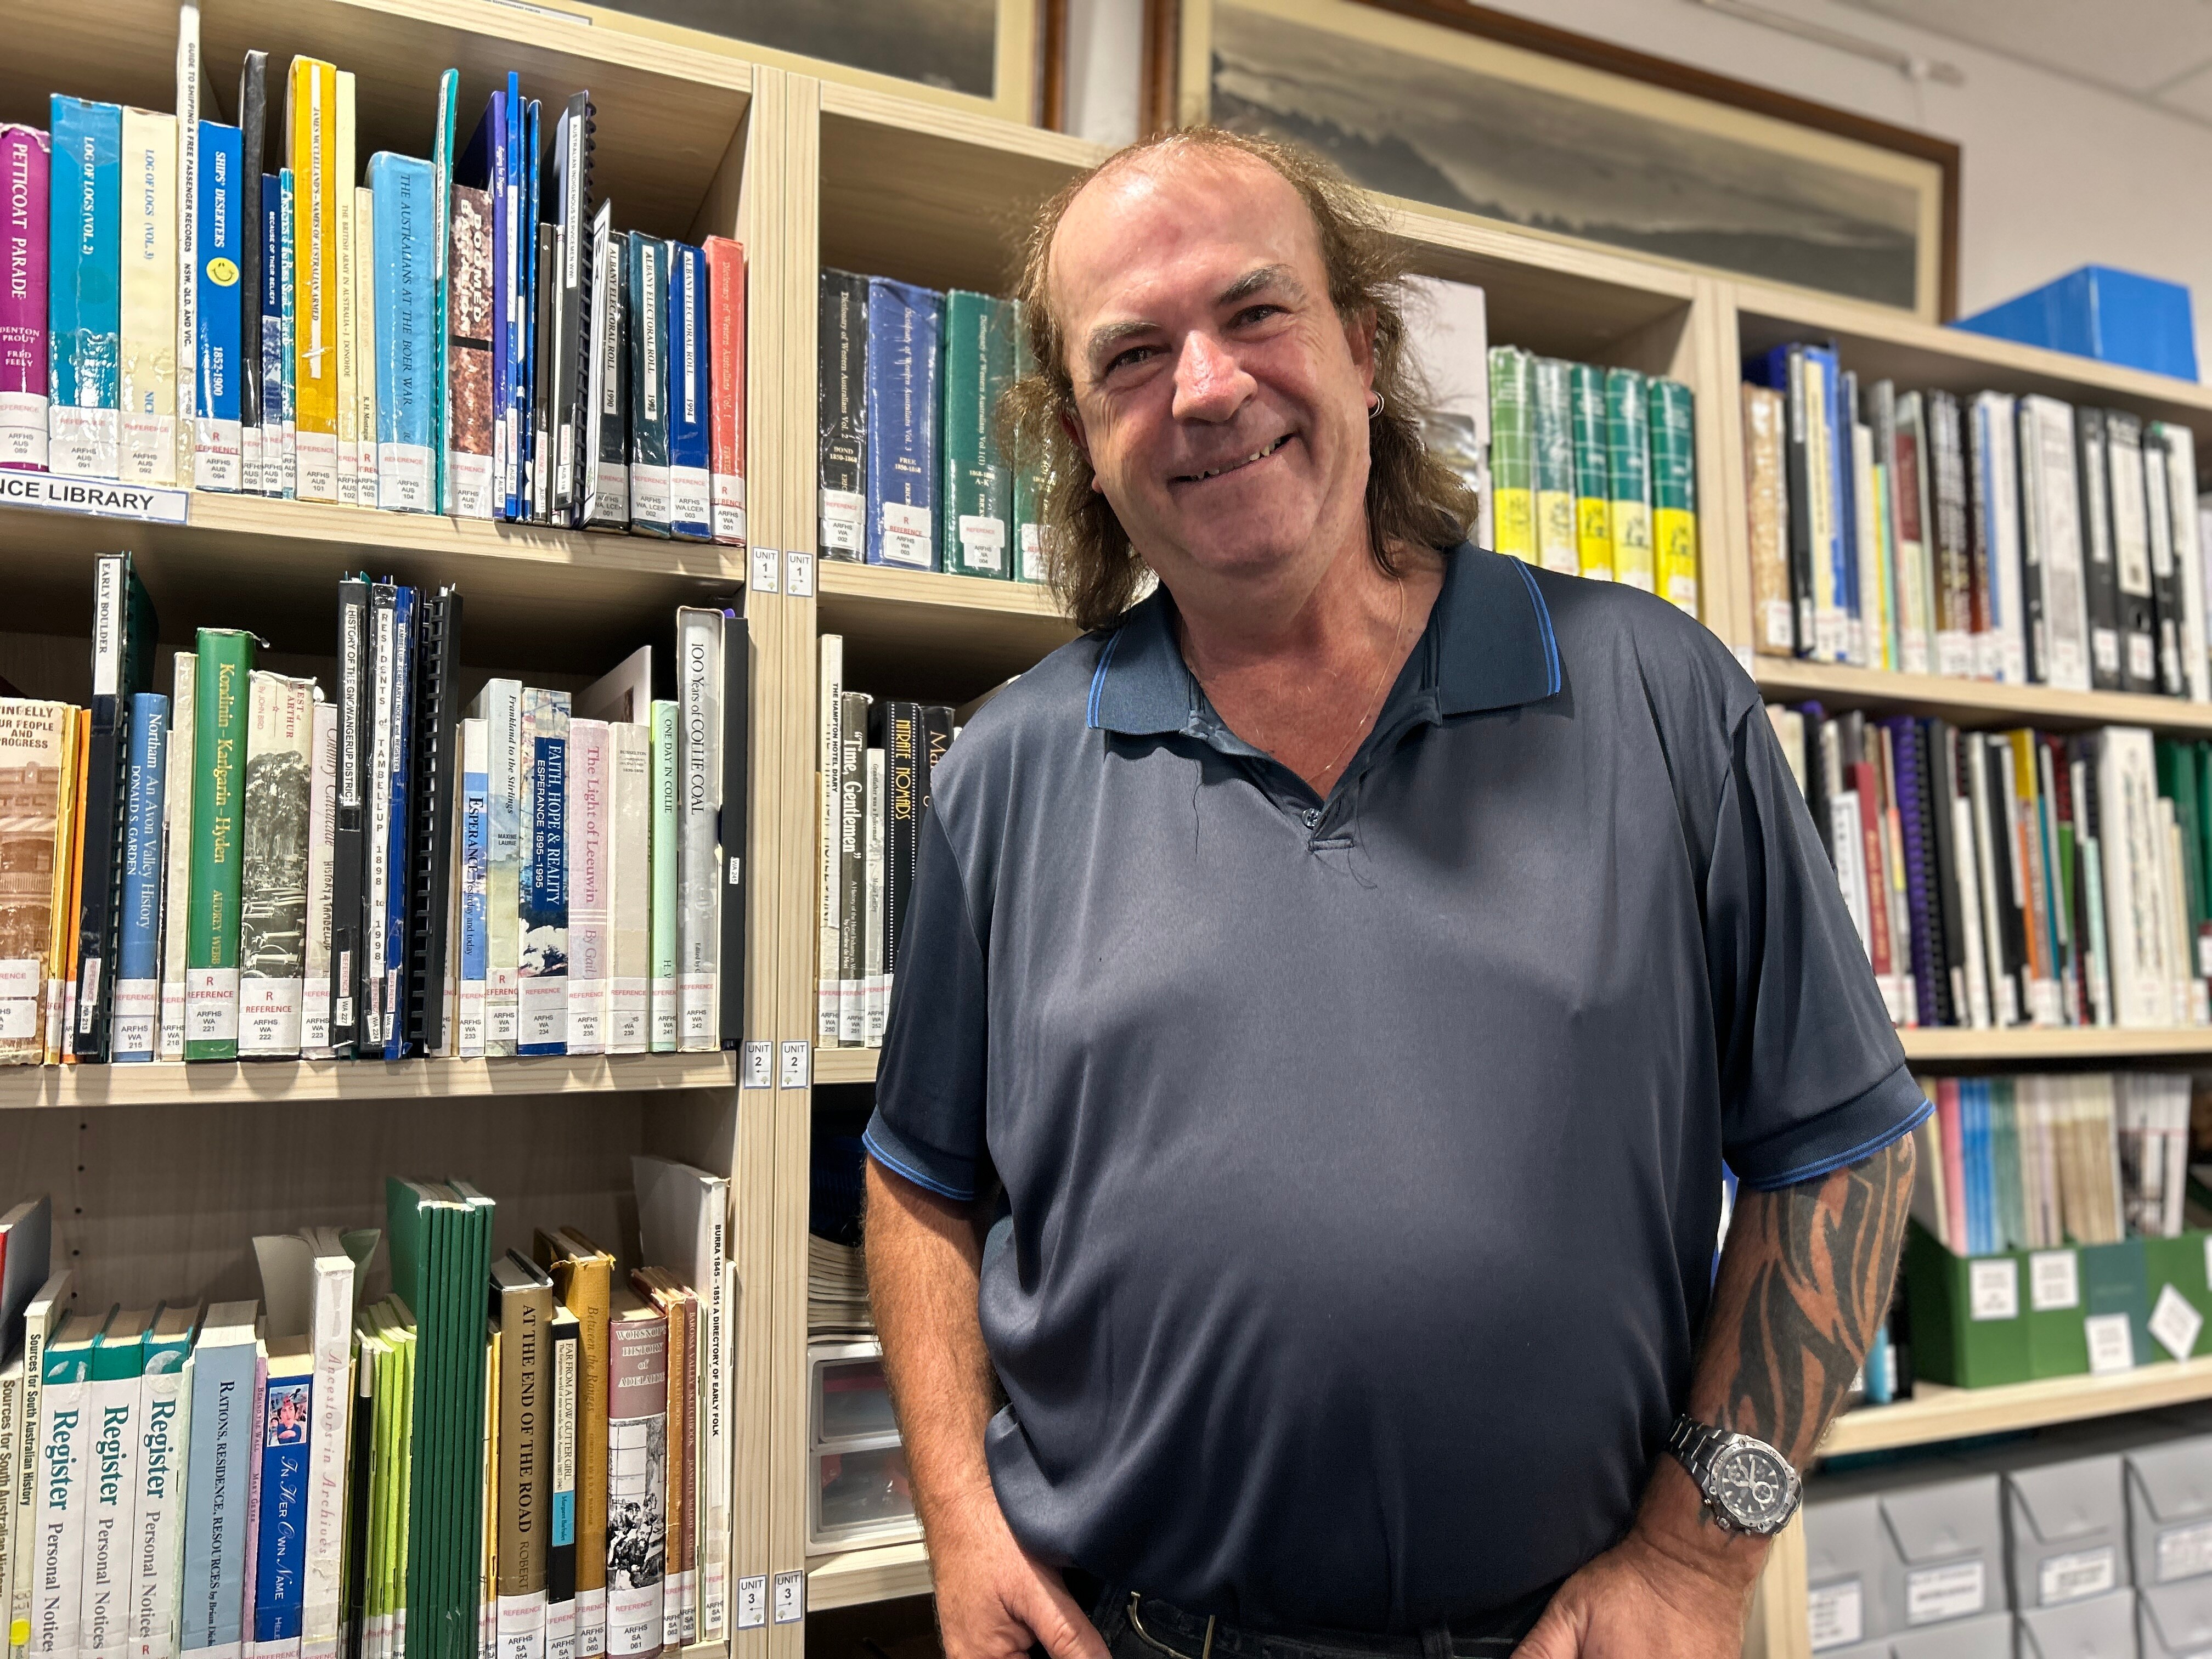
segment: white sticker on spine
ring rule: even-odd
[[[1986,1599],[1984,1559],[1978,1558],[1922,1569],[1908,1573],[1906,1580],[1907,1623],[1917,1626],[1978,1614],[1984,1611]]]
[[[2053,1606],[2106,1593],[2117,1583],[2117,1547],[2107,1547],[2046,1558],[2038,1568],[2039,1606]]]

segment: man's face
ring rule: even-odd
[[[1328,559],[1360,524],[1369,463],[1365,422],[1372,375],[1370,321],[1347,327],[1331,303],[1315,225],[1301,196],[1268,166],[1237,153],[1172,151],[1116,169],[1082,191],[1060,222],[1051,249],[1050,295],[1064,331],[1079,432],[1097,482],[1140,555],[1170,581],[1192,566],[1224,578],[1286,576],[1301,562]]]

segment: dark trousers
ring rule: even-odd
[[[1071,1595],[1091,1609],[1091,1616],[1114,1659],[1504,1659],[1539,1619],[1555,1587],[1549,1587],[1522,1602],[1471,1626],[1442,1626],[1414,1635],[1395,1637],[1322,1630],[1255,1631],[1214,1622],[1209,1633],[1209,1620],[1167,1604],[1072,1570],[1066,1576]]]

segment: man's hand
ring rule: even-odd
[[[1561,1585],[1534,1628],[1515,1651],[1514,1659],[1718,1659],[1739,1652],[1751,1601],[1751,1589],[1740,1572],[1719,1577],[1698,1565],[1677,1559],[1636,1530],[1620,1543],[1591,1560]]]
[[[945,1512],[929,1538],[941,1641],[947,1659],[1023,1659],[1033,1644],[1041,1644],[1051,1659],[1109,1659],[1106,1644],[1066,1589],[1059,1572],[1031,1557],[1013,1537],[988,1486]]]

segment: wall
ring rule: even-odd
[[[1983,308],[2086,263],[2108,264],[2188,284],[2196,294],[2199,364],[2212,368],[2212,216],[2203,212],[2203,180],[2212,177],[2212,127],[1835,0],[1759,0],[1768,8],[1960,67],[1966,82],[1959,88],[1911,80],[1885,65],[1683,0],[1488,0],[1488,3],[1564,28],[1956,141],[1963,148],[1959,295],[1962,313]],[[1115,62],[1092,58],[1103,79],[1130,63],[1139,0],[1075,0],[1086,21],[1076,41],[1105,44]],[[1102,123],[1081,131],[1110,143],[1134,130]],[[1094,92],[1087,107],[1103,112],[1108,103]],[[1071,83],[1083,82],[1085,67],[1072,64]]]

